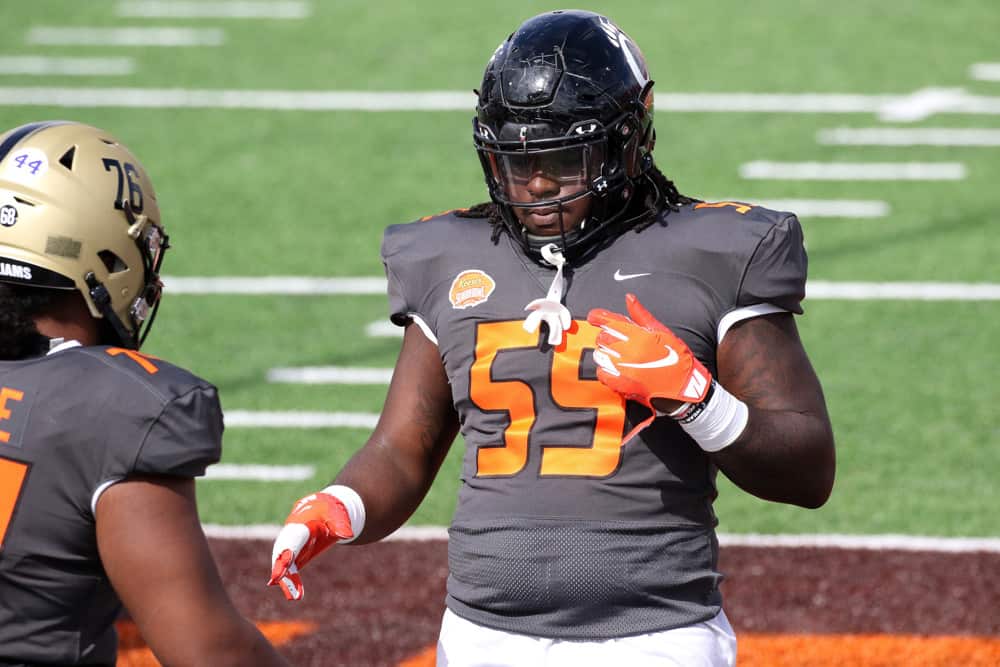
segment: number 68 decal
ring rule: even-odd
[[[542,452],[540,474],[546,476],[608,477],[619,468],[625,420],[624,399],[597,380],[580,378],[580,366],[585,351],[595,348],[598,329],[585,321],[575,321],[564,339],[564,344],[553,350],[548,387],[534,388],[522,379],[492,380],[490,371],[499,351],[509,349],[538,347],[537,333],[527,333],[518,321],[483,322],[477,325],[475,360],[471,368],[469,392],[472,402],[483,411],[507,411],[510,422],[504,432],[502,444],[480,446],[477,453],[477,476],[509,476],[519,473],[527,465],[529,434],[536,421],[534,391],[548,389],[557,406],[569,410],[590,409],[597,413],[590,447],[540,443]]]

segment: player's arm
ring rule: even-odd
[[[363,499],[367,511],[364,532],[355,539],[358,544],[379,540],[399,528],[414,512],[427,493],[458,431],[458,418],[453,406],[450,387],[437,347],[413,324],[406,327],[402,346],[379,420],[367,443],[349,460],[334,482],[355,489]]]
[[[210,665],[214,667],[255,665],[276,666],[287,664],[259,631],[236,610],[224,589],[199,521],[192,479],[156,476],[131,478],[113,485],[100,496],[95,509],[97,542],[105,571],[142,635],[161,663],[174,666]]]
[[[751,318],[734,325],[725,336],[717,352],[718,383],[749,407],[746,426],[732,444],[710,455],[726,476],[742,489],[764,499],[815,508],[823,505],[831,493],[835,471],[834,439],[821,386],[800,339],[793,315],[782,313]]]
[[[300,599],[303,592],[298,570],[332,544],[348,540],[365,543],[381,539],[401,526],[413,513],[428,491],[458,431],[458,418],[453,406],[449,383],[437,348],[416,325],[406,326],[403,342],[381,414],[373,433],[337,476],[334,485],[302,499],[294,506],[273,546],[270,585],[280,585],[288,599]]]

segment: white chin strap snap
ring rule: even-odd
[[[548,334],[547,341],[549,345],[557,346],[562,342],[564,333],[571,326],[572,318],[568,309],[561,303],[564,289],[563,268],[566,260],[556,244],[550,243],[541,248],[542,258],[549,264],[556,267],[556,273],[545,298],[535,299],[525,306],[525,310],[531,311],[523,323],[523,328],[530,333],[536,332],[543,321],[548,325]]]

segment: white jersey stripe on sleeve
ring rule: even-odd
[[[718,324],[717,335],[718,344],[720,345],[725,335],[732,326],[741,321],[755,317],[774,313],[789,312],[785,309],[769,303],[762,303],[736,309],[723,316]]]

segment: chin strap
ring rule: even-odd
[[[531,311],[523,323],[523,328],[530,333],[536,332],[542,322],[546,322],[548,329],[547,341],[549,345],[558,346],[562,342],[564,333],[571,326],[572,318],[568,309],[561,303],[563,296],[564,285],[563,270],[566,261],[562,253],[556,244],[550,243],[541,248],[541,254],[544,261],[551,265],[556,267],[556,273],[545,298],[535,299],[525,306],[525,310]]]
[[[117,344],[130,349],[138,349],[138,344],[134,337],[125,327],[113,309],[111,295],[105,286],[99,282],[94,272],[88,272],[84,277],[92,300],[104,319],[109,323],[114,333],[119,340]]]

